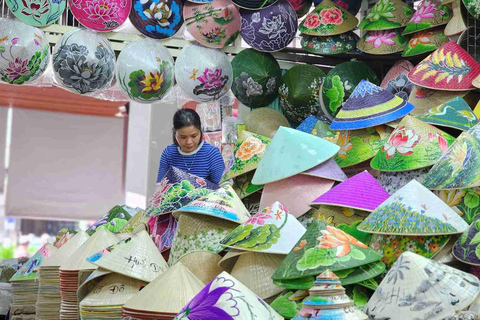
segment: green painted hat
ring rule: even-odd
[[[478,0],[463,0],[463,3],[468,11],[475,19],[479,19],[480,17],[480,6]]]
[[[264,185],[254,185],[251,181],[255,172],[251,171],[247,173],[236,177],[234,180],[233,188],[237,195],[242,199],[262,189],[263,189]]]
[[[433,190],[434,194],[436,195],[456,212],[470,225],[474,220],[480,213],[480,188],[476,187],[476,188],[457,189],[445,190]]]
[[[369,31],[359,40],[357,44],[357,48],[362,51],[369,54],[379,55],[392,54],[404,51],[407,44],[407,40],[401,33],[399,29],[392,29],[390,30],[381,30]]]
[[[273,280],[283,280],[294,279],[309,276],[315,276],[328,269],[334,272],[366,265],[380,260],[382,256],[367,246],[343,231],[334,227],[330,226],[319,220],[315,220],[309,226],[306,232],[293,249],[279,266],[272,277]],[[348,246],[343,244],[348,242]]]
[[[320,103],[321,109],[324,115],[332,121],[346,100],[347,100],[358,84],[362,80],[367,80],[373,84],[380,85],[380,80],[374,71],[366,63],[357,61],[349,61],[337,65],[329,71],[325,79],[320,92]]]
[[[404,35],[428,29],[447,24],[453,16],[450,4],[442,4],[442,0],[423,0],[418,6],[416,11],[415,11],[408,24],[405,28],[403,32]]]
[[[269,53],[260,52],[253,49],[245,49],[235,56],[236,57],[232,60],[233,76],[232,92],[240,102],[249,107],[254,108],[266,106],[273,102],[278,95],[278,89],[282,74],[279,64],[273,56]]]
[[[409,97],[408,101],[416,107],[411,113],[412,116],[422,116],[428,112],[429,110],[445,103],[459,96],[467,100],[467,104],[472,99],[466,97],[469,96],[468,91],[452,91],[436,90],[414,85]],[[477,98],[474,103],[472,102],[474,107],[479,98]]]
[[[291,121],[299,124],[309,116],[317,114],[319,109],[318,93],[324,78],[326,74],[319,68],[312,65],[296,65],[287,71],[282,78],[282,79],[279,91],[279,99],[284,115]]]
[[[411,116],[405,116],[392,133],[383,146],[378,152],[371,162],[371,167],[377,170],[386,171],[402,171],[418,169],[433,165],[442,155],[453,142],[455,138],[431,125]]]
[[[429,110],[425,115],[419,116],[416,118],[428,123],[440,126],[453,128],[466,131],[475,126],[479,122],[473,111],[464,99],[460,97],[456,97],[447,102]]]
[[[406,57],[418,55],[434,51],[449,41],[448,37],[445,35],[443,30],[438,29],[434,30],[421,31],[413,34],[406,47],[402,55],[402,56]]]
[[[472,265],[480,266],[480,216],[477,216],[474,222],[470,226],[455,243],[453,249],[453,255],[459,260],[465,263]]]
[[[301,39],[301,45],[303,49],[311,53],[323,55],[332,55],[344,53],[355,49],[357,42],[359,39],[358,35],[351,31],[342,34],[331,36],[321,37],[315,36],[303,35]]]
[[[364,19],[359,23],[358,28],[364,30],[384,30],[400,28],[406,26],[409,22],[414,12],[412,8],[401,0],[379,0],[368,12]]]

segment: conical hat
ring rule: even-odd
[[[325,55],[333,55],[345,53],[354,50],[359,39],[358,35],[356,35],[353,31],[349,31],[349,32],[338,35],[322,37],[305,35],[302,35],[301,40],[301,45],[304,50],[314,54]]]
[[[288,0],[288,1],[296,12],[297,16],[299,19],[306,15],[310,10],[312,5],[312,1],[310,0]]]
[[[231,186],[227,185],[215,191],[211,192],[205,196],[197,199],[172,213],[173,216],[178,219],[179,215],[183,212],[187,212],[207,215],[218,218],[228,220],[233,222],[242,223],[246,221],[250,218],[250,214]]]
[[[163,273],[144,288],[123,306],[129,310],[137,310],[145,312],[164,313],[174,314],[179,312],[185,304],[193,298],[203,288],[204,284],[191,272],[181,263],[177,263]]]
[[[242,199],[262,189],[263,189],[264,185],[255,185],[250,182],[253,178],[255,172],[253,171],[252,171],[245,174],[238,176],[234,179],[233,186],[234,191],[236,192],[238,196]]]
[[[123,275],[117,273],[113,273],[104,277],[84,299],[80,303],[80,307],[90,306],[94,306],[98,307],[103,306],[116,306],[123,305],[139,292],[141,287],[147,285],[147,282],[139,280]]]
[[[290,128],[280,127],[260,162],[251,183],[258,184],[263,184],[272,182],[287,178],[312,168],[326,161],[335,155],[340,150],[338,146],[315,136]]]
[[[146,216],[154,216],[171,212],[178,209],[196,199],[207,194],[212,190],[218,189],[217,185],[209,181],[181,170],[175,167],[171,167],[157,186],[156,190],[145,213]],[[186,194],[180,198],[176,197],[176,193],[184,191]]]
[[[293,249],[283,261],[277,269],[272,277],[275,280],[282,280],[295,279],[310,276],[315,276],[328,268],[334,272],[357,267],[380,260],[383,257],[367,246],[343,231],[334,227],[330,226],[319,220],[314,220],[308,227],[307,231],[298,242]]]
[[[289,210],[290,214],[297,218],[303,215],[311,209],[309,205],[312,201],[332,188],[334,181],[316,177],[299,174],[282,180],[266,184],[262,193],[260,204],[260,207],[263,208],[276,201],[276,199],[282,199],[282,204]]]
[[[189,317],[202,317],[206,313],[206,318],[215,316],[219,319],[226,319],[231,318],[233,313],[241,316],[238,319],[244,318],[240,315],[247,315],[253,319],[258,319],[281,320],[284,318],[279,315],[266,303],[242,283],[226,272],[223,272],[208,284],[187,304],[183,308],[175,317],[179,319]]]
[[[222,272],[225,271],[218,265],[222,258],[221,256],[215,253],[205,250],[199,250],[197,251],[189,252],[181,257],[178,261],[182,263],[186,267],[199,279],[205,284],[209,283],[212,280]]]
[[[145,216],[144,217],[145,212],[144,210],[140,210],[127,222],[128,223],[121,228],[123,229],[120,229],[119,233],[136,233],[144,229],[145,228],[147,228],[148,222],[150,218]]]
[[[315,36],[330,36],[345,33],[354,29],[358,23],[358,21],[356,17],[340,6],[335,4],[330,0],[323,0],[301,23],[298,30],[303,34]]]
[[[408,78],[408,74],[414,67],[411,62],[405,60],[397,61],[387,73],[382,81],[380,87],[389,92],[403,99],[404,100],[408,101],[409,97],[414,86],[412,82]]]
[[[452,209],[440,199],[416,180],[412,180],[386,200],[361,223],[358,228],[361,231],[373,233],[418,236],[427,235],[444,235],[461,233],[468,228],[468,224]]]
[[[118,233],[118,232],[131,218],[130,212],[134,210],[132,207],[116,205],[105,214],[102,218],[97,221],[86,231],[88,235],[91,235],[101,228],[106,228],[110,231],[114,233]]]
[[[74,237],[69,240],[63,245],[42,264],[42,267],[60,267],[63,263],[67,261],[72,254],[85,242],[90,238],[86,232],[80,231]]]
[[[414,56],[434,51],[449,41],[449,39],[444,33],[443,29],[433,30],[421,31],[413,34],[406,47],[402,55],[404,57]]]
[[[479,19],[480,17],[480,7],[478,7],[477,0],[463,0],[463,3],[465,7],[468,11],[475,19]]]
[[[229,235],[220,242],[224,246],[247,251],[254,251],[266,253],[287,254],[293,247],[300,237],[305,233],[305,229],[299,221],[292,215],[288,211],[281,203],[275,202],[256,214],[246,222],[232,231]]]
[[[368,211],[373,211],[379,205],[389,197],[389,195],[370,173],[364,171],[350,178],[336,186],[329,191],[314,200],[311,204],[313,206],[324,204],[351,208]]]
[[[376,178],[377,180],[387,192],[391,195],[404,186],[413,179],[417,180],[418,182],[423,183],[424,179],[430,168],[426,168],[397,172],[381,172]]]
[[[351,208],[338,206],[334,205],[314,205],[319,208],[314,210],[314,215],[315,219],[318,219],[337,227],[344,226],[350,226],[356,223],[358,224],[368,216],[369,211],[360,210]],[[366,239],[361,239],[358,237],[360,241],[367,243]],[[369,234],[363,234],[369,236]]]
[[[382,261],[378,261],[369,264],[350,269],[339,271],[337,271],[337,275],[340,277],[340,281],[342,285],[346,286],[347,285],[356,284],[376,277],[382,274],[386,269],[386,265]]]
[[[439,126],[455,128],[463,131],[467,131],[478,123],[478,120],[473,111],[464,99],[460,97],[456,97],[451,100],[443,104],[429,110],[428,113],[418,117],[422,121]]]
[[[51,244],[47,243],[40,248],[11,278],[10,281],[15,281],[30,280],[37,279],[39,274],[39,270],[41,266],[48,258],[56,252],[57,248]]]
[[[315,278],[318,280],[339,280],[339,277],[334,274],[331,270],[328,269],[324,271]]]
[[[384,30],[400,28],[407,25],[414,12],[412,8],[401,0],[382,0],[375,3],[373,7],[369,9],[367,14],[358,26],[359,29],[366,30]]]
[[[452,91],[436,90],[425,88],[418,86],[414,86],[412,90],[408,101],[415,106],[415,108],[410,115],[415,116],[423,116],[429,110],[447,102],[458,96],[465,99],[467,95],[468,91],[464,91],[458,92]]]
[[[78,298],[79,301],[82,301],[92,290],[101,280],[101,279],[107,275],[112,274],[112,272],[108,270],[102,268],[98,268],[92,272],[79,286],[76,294]]]
[[[406,115],[414,109],[414,106],[401,98],[363,79],[357,86],[335,118],[330,126],[331,130],[353,130],[376,126],[382,124],[398,119]]]
[[[463,310],[471,304],[479,293],[480,285],[478,278],[472,275],[451,267],[423,257],[411,252],[405,252],[400,257],[381,283],[365,307],[364,311],[370,318],[381,319],[386,317],[391,320],[420,319],[439,320],[454,316],[458,310]],[[395,298],[389,298],[395,291],[399,296]]]
[[[333,158],[315,167],[300,173],[302,175],[312,176],[340,182],[344,181],[348,178],[338,165]]]
[[[461,36],[462,33],[468,29],[466,22],[468,22],[464,18],[462,12],[462,6],[460,0],[448,0],[443,2],[443,4],[452,3],[452,18],[445,27],[445,32],[444,30],[445,35],[454,39]]]
[[[231,249],[229,250],[228,250],[224,257],[218,262],[218,266],[226,271],[230,273],[234,266],[239,256],[249,253],[248,251],[239,250],[235,249]]]
[[[480,259],[478,254],[476,253],[480,252],[479,243],[480,245],[480,216],[477,216],[473,222],[470,226],[455,243],[453,249],[453,253],[456,258],[461,261],[465,263],[473,265],[480,266]]]
[[[455,139],[450,135],[433,126],[411,116],[405,116],[390,136],[387,141],[371,162],[371,167],[377,170],[386,171],[403,171],[417,169],[433,165],[442,155],[453,142]]]
[[[245,119],[245,123],[247,130],[253,133],[259,134],[271,139],[273,137],[280,126],[291,127],[288,121],[282,113],[272,108],[267,107],[263,107],[252,110]]]
[[[421,62],[409,73],[408,77],[414,84],[432,89],[451,91],[458,91],[474,89],[472,82],[480,73],[480,66],[477,61],[473,58],[461,47],[454,42],[450,41],[439,48]]]
[[[403,31],[404,35],[428,29],[447,24],[452,17],[451,5],[442,4],[442,0],[423,0],[418,6],[410,21]]]
[[[101,250],[118,242],[118,238],[111,232],[105,228],[101,228],[97,231],[72,254],[69,259],[60,266],[60,270],[69,271],[73,271],[91,269],[95,269],[98,267],[87,261],[86,259],[93,254]]]
[[[369,31],[362,37],[360,39],[357,44],[357,48],[365,53],[376,55],[383,55],[392,54],[400,52],[403,52],[407,45],[407,39],[401,33],[399,29],[392,29],[390,30],[381,30]]]
[[[105,249],[102,257],[94,262],[94,264],[105,269],[137,279],[149,282],[153,281],[157,277],[167,269],[167,264],[159,251],[146,231],[142,231],[131,238],[131,240],[114,248],[111,252]]]
[[[270,144],[271,140],[263,136],[243,131],[239,140],[236,144],[233,152],[231,158],[227,160],[227,167],[222,180],[225,181],[246,173],[256,169],[262,158],[268,145]]]
[[[311,307],[303,306],[298,312],[295,317],[292,318],[292,320],[311,320],[324,319],[335,319],[358,320],[368,320],[368,317],[364,313],[354,306],[344,308],[332,309],[316,309]]]

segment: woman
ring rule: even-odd
[[[199,115],[193,109],[180,109],[175,114],[173,118],[173,144],[166,147],[163,152],[160,161],[157,179],[157,183],[161,181],[169,169],[173,166],[182,170],[213,182],[219,184],[225,168],[224,162],[220,152],[217,148],[208,143],[203,141],[203,133],[201,127],[201,121]]]

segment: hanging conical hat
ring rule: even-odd
[[[182,263],[186,267],[199,279],[205,284],[209,283],[212,280],[222,272],[225,271],[218,265],[222,258],[221,256],[215,253],[205,250],[199,250],[197,251],[189,252],[181,257],[178,261]]]
[[[282,199],[282,204],[289,210],[290,214],[297,218],[303,215],[311,209],[309,205],[312,201],[332,188],[335,181],[317,177],[299,174],[294,176],[274,182],[265,184],[260,203],[260,207],[263,208],[274,202],[278,199]]]
[[[60,266],[60,270],[69,271],[73,271],[91,269],[95,269],[98,267],[87,261],[86,259],[93,254],[118,242],[118,238],[111,232],[105,228],[101,228],[97,231],[73,253],[72,253],[71,257]]]
[[[473,58],[461,47],[454,42],[450,41],[439,48],[421,62],[409,73],[408,77],[414,84],[428,88],[449,91],[458,91],[474,89],[472,82],[480,73],[480,66],[477,61]]]
[[[264,136],[271,139],[273,137],[280,126],[291,127],[288,121],[282,113],[272,108],[266,107],[261,108],[255,109],[250,112],[245,119],[245,123],[247,130],[253,133]]]
[[[225,181],[246,173],[256,169],[262,158],[268,145],[272,142],[269,138],[249,132],[243,131],[238,142],[236,144],[230,159],[227,162],[227,167],[224,175],[221,179]]]
[[[421,31],[413,34],[406,47],[402,55],[404,57],[414,56],[434,51],[449,41],[449,39],[444,33],[443,29],[438,29],[434,30]]]
[[[191,272],[181,263],[177,263],[163,273],[144,288],[124,305],[124,309],[155,313],[163,313],[174,314],[179,312],[183,307],[189,301],[203,288],[204,284]]]
[[[399,28],[406,26],[410,20],[414,12],[412,8],[401,0],[383,0],[376,2],[374,6],[368,10],[367,14],[357,27],[363,30],[385,30]]]
[[[430,109],[427,113],[417,118],[425,122],[439,126],[455,128],[463,131],[467,131],[478,123],[478,120],[473,111],[464,99],[460,97],[456,97],[451,100],[434,108]]]
[[[343,231],[334,227],[330,226],[319,220],[314,220],[308,227],[307,231],[298,242],[293,249],[283,261],[277,269],[272,277],[275,280],[282,280],[295,279],[310,276],[315,276],[327,269],[334,271],[332,272],[353,268],[380,260],[383,257],[367,246]]]
[[[356,17],[340,6],[335,4],[330,0],[324,0],[310,13],[309,13],[299,26],[299,31],[303,34],[315,36],[327,36],[345,33],[354,29],[358,23],[358,21]]]
[[[253,292],[238,280],[226,272],[223,272],[206,286],[177,314],[176,319],[199,317],[207,319],[213,319],[214,314],[219,319],[230,319],[233,312],[241,316],[237,319],[242,319],[244,314],[253,319],[283,320],[283,318]],[[235,303],[233,308],[232,302]]]
[[[341,183],[330,190],[313,201],[310,205],[315,206],[323,204],[351,208],[368,211],[373,211],[379,205],[389,197],[389,195],[370,173],[364,171]]]
[[[447,102],[458,96],[466,99],[468,91],[463,91],[459,92],[451,91],[436,90],[425,88],[418,86],[414,86],[409,97],[409,102],[416,107],[415,108],[410,115],[415,116],[421,116],[428,112],[432,108],[434,108]]]
[[[330,126],[331,130],[352,130],[372,127],[398,119],[406,115],[414,109],[414,106],[401,98],[363,79],[357,86],[335,118]]]
[[[217,185],[209,181],[192,174],[183,171],[175,167],[171,167],[157,186],[156,190],[145,213],[146,216],[154,216],[169,213],[185,205],[198,198],[207,194],[212,190],[218,189]],[[175,195],[183,191],[187,194],[179,198]]]
[[[447,4],[442,4],[442,0],[423,0],[418,6],[410,21],[403,31],[404,35],[428,29],[447,24],[452,17],[451,5]]]
[[[63,263],[67,261],[72,254],[85,242],[90,238],[86,232],[80,231],[74,237],[69,240],[63,245],[42,264],[42,267],[60,267]]]
[[[48,258],[56,252],[57,248],[51,244],[47,243],[40,248],[11,278],[10,281],[15,281],[30,280],[37,279],[39,274],[39,270],[41,266]]]
[[[335,155],[340,150],[338,146],[315,136],[290,128],[280,127],[266,151],[256,170],[252,183],[257,184],[263,184],[272,182],[287,178],[312,168],[326,161]]]
[[[364,232],[373,233],[417,236],[432,235],[444,235],[461,233],[468,228],[468,224],[452,209],[440,199],[416,180],[413,180],[396,192],[379,206],[359,225],[358,229]]]
[[[305,175],[317,177],[340,182],[344,181],[348,178],[338,165],[333,158],[315,167],[300,173],[301,175]]]
[[[304,50],[314,54],[325,55],[333,55],[345,53],[354,50],[359,39],[358,35],[356,35],[353,31],[349,31],[349,32],[338,35],[321,37],[316,36],[302,35],[301,40],[301,45]]]
[[[387,141],[371,162],[371,167],[377,170],[386,171],[403,171],[417,169],[433,165],[442,155],[453,142],[455,139],[450,135],[433,126],[411,116],[405,116],[390,136]]]
[[[454,316],[458,310],[463,310],[473,302],[479,293],[480,285],[478,278],[472,275],[451,267],[423,257],[411,252],[404,252],[380,284],[378,288],[368,302],[364,311],[371,318],[379,319],[386,318],[393,320],[418,319],[440,320]],[[398,298],[389,298],[395,292],[399,294]]]
[[[245,174],[238,176],[234,179],[233,186],[234,191],[236,192],[238,196],[242,199],[262,189],[263,189],[264,185],[255,185],[250,182],[253,178],[255,172],[253,171],[252,171]]]
[[[305,229],[299,221],[292,215],[288,211],[281,203],[275,202],[256,214],[246,222],[240,226],[236,228],[226,237],[220,243],[224,246],[237,249],[249,251],[254,251],[266,253],[287,254],[293,247],[300,237],[305,233]]]
[[[401,33],[399,29],[394,29],[390,30],[381,30],[369,31],[359,40],[357,44],[357,48],[365,53],[376,55],[385,55],[403,52],[407,45],[407,39]]]
[[[480,266],[480,258],[478,253],[480,252],[480,215],[475,218],[475,219],[470,226],[455,243],[453,249],[453,253],[456,258],[461,261],[465,263],[473,265]]]
[[[177,220],[181,213],[186,212],[201,214],[227,220],[238,223],[243,223],[251,217],[244,205],[231,186],[227,185],[210,193],[203,197],[199,198],[177,210],[175,210],[172,214]]]
[[[146,231],[142,231],[132,237],[130,241],[115,247],[111,252],[104,250],[103,256],[94,262],[94,264],[105,269],[137,279],[149,282],[153,281],[157,277],[167,269],[167,264],[159,251]]]

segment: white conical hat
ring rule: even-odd
[[[50,258],[45,261],[42,267],[59,267],[81,246],[88,240],[89,236],[86,232],[81,231],[76,234],[56,251]]]
[[[223,269],[218,266],[218,264],[222,258],[221,256],[213,252],[205,250],[198,250],[196,251],[190,252],[180,257],[178,261],[183,264],[196,276],[205,284],[209,282],[214,278],[224,271]]]
[[[90,269],[96,269],[97,267],[86,260],[90,255],[116,243],[118,239],[114,234],[105,228],[101,228],[97,231],[72,254],[71,257],[60,266],[60,270],[69,271],[81,270]]]
[[[112,273],[111,271],[102,268],[98,268],[92,272],[88,277],[88,278],[83,281],[79,287],[77,291],[77,296],[79,301],[82,301],[99,281],[105,276]]]
[[[128,241],[124,241],[119,245],[114,247],[112,251],[108,250],[102,253],[101,258],[92,263],[107,270],[125,275],[140,280],[151,282],[161,274],[168,268],[167,264],[160,252],[146,231],[144,230],[135,235]]]

